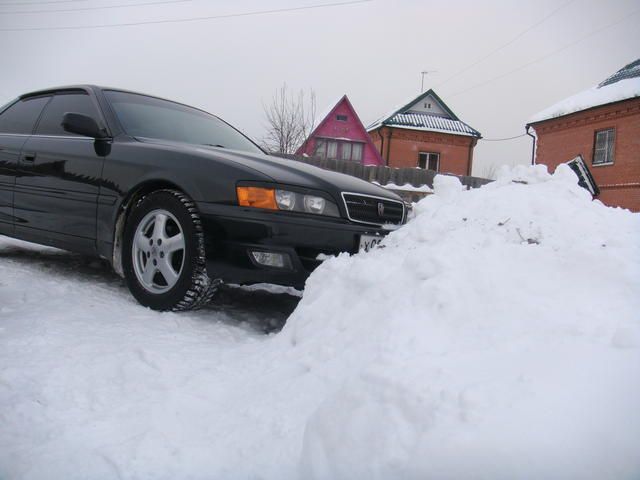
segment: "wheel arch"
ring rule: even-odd
[[[130,214],[139,201],[146,196],[156,191],[169,189],[178,191],[190,197],[189,192],[184,188],[174,182],[164,179],[149,179],[138,184],[130,190],[117,207],[114,226],[113,241],[112,264],[115,271],[119,276],[124,277],[122,262],[122,245],[125,227]]]

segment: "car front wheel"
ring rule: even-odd
[[[186,310],[200,307],[208,302],[215,291],[217,283],[211,280],[207,274],[204,247],[204,237],[200,218],[193,202],[181,192],[174,190],[159,190],[142,198],[131,213],[125,228],[123,246],[123,268],[127,284],[134,297],[143,305],[156,310]]]

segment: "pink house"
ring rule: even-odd
[[[321,121],[308,138],[295,154],[305,155],[321,158],[349,160],[366,165],[383,165],[384,163],[378,151],[375,147],[370,137],[346,95],[344,95]]]

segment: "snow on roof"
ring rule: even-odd
[[[627,65],[603,81],[599,86],[602,87],[619,81],[624,79],[640,77],[640,59],[639,59]]]
[[[389,118],[402,109],[404,105],[396,104],[392,109],[387,111],[366,127],[366,130],[369,132],[379,127],[385,120]]]
[[[536,123],[541,121],[559,117],[591,108],[633,98],[640,96],[640,59],[627,65],[614,74],[609,77],[598,85],[567,98],[536,114],[528,122],[529,124]]]
[[[414,130],[435,131],[445,133],[469,136],[479,137],[481,134],[462,121],[449,119],[441,116],[431,115],[423,113],[399,113],[382,123],[386,125],[401,128],[406,128]]]
[[[403,106],[395,108],[379,118],[367,127],[367,131],[370,132],[384,125],[396,128],[401,128],[424,131],[433,131],[443,133],[478,137],[482,137],[479,132],[460,120],[431,88]],[[410,108],[420,99],[430,97],[441,106],[448,116],[435,115],[424,112],[416,112]]]

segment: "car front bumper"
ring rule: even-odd
[[[210,276],[231,283],[243,284],[270,283],[302,288],[308,276],[319,264],[318,255],[336,255],[341,252],[357,253],[361,235],[384,236],[390,231],[374,226],[355,224],[344,219],[286,212],[277,212],[227,205],[199,202],[198,206],[203,224],[208,271]],[[284,254],[289,260],[284,268],[269,267],[258,264],[251,255],[252,251]]]

